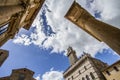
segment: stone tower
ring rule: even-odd
[[[117,28],[113,26],[100,21],[95,19],[94,17],[79,5],[78,3],[74,2],[70,8],[65,16],[65,18],[66,18],[72,22],[85,31],[89,34],[92,35],[92,36],[100,41],[103,41],[104,42],[114,50],[120,55],[120,35],[119,37],[120,33],[120,29]]]
[[[6,50],[0,49],[0,67],[2,65],[7,58],[9,54],[10,53]]]
[[[33,78],[34,72],[26,68],[22,68],[20,69],[16,69],[12,70],[12,74],[9,76],[0,78],[0,80],[37,80]]]
[[[45,0],[0,0],[0,47],[6,42],[10,39],[13,39],[14,37],[19,31],[22,27],[25,29],[29,30],[30,27],[38,13],[42,6]]]
[[[107,67],[109,66],[105,63],[99,60],[94,58],[89,54],[85,53],[78,59],[76,59],[77,57],[75,55],[75,51],[73,51],[71,47],[68,49],[68,53],[69,51],[71,52],[67,54],[69,54],[68,58],[69,58],[71,65],[69,67],[63,74],[65,80],[106,80],[102,73],[103,70]]]
[[[10,77],[10,80],[36,80],[32,78],[34,77],[33,76],[34,72],[30,70],[25,68],[20,68],[22,69],[18,69],[12,70],[12,73]],[[16,77],[16,75],[17,75],[17,76]]]
[[[70,47],[66,50],[68,51],[67,54],[68,57],[70,62],[70,65],[73,65],[77,60],[76,52],[71,48],[73,47]]]

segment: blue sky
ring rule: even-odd
[[[3,49],[9,50],[9,56],[7,60],[5,62],[0,69],[0,77],[7,76],[11,74],[12,69],[23,68],[25,67],[34,71],[35,73],[34,77],[37,77],[37,80],[63,80],[62,73],[64,71],[69,67],[69,62],[67,57],[65,56],[67,48],[71,45],[76,52],[78,57],[82,55],[83,51],[89,53],[96,58],[97,58],[109,64],[111,64],[115,62],[120,59],[120,57],[111,49],[104,43],[102,43],[98,41],[89,35],[66,19],[65,20],[64,16],[66,12],[69,8],[73,1],[74,0],[58,0],[60,1],[54,0],[46,0],[46,1],[38,15],[32,25],[29,31],[22,29],[20,31],[13,40],[9,40],[6,44],[1,47]],[[120,28],[119,20],[120,14],[119,8],[120,6],[118,3],[120,3],[120,1],[119,0],[113,1],[115,0],[105,0],[107,1],[101,0],[77,0],[77,2],[83,6],[86,9],[94,16],[98,19],[104,22],[108,23],[117,27]],[[112,12],[114,11],[115,13]]]
[[[0,69],[0,77],[6,76],[10,75],[12,69],[25,68],[23,67],[30,69],[34,71],[35,73],[34,77],[39,75],[39,74],[43,75],[45,72],[50,71],[51,68],[53,68],[53,70],[58,71],[65,71],[69,66],[69,62],[67,57],[62,54],[64,53],[50,53],[51,49],[46,50],[33,45],[27,46],[15,44],[11,40],[7,42],[2,48],[10,51],[9,56],[5,62]],[[109,64],[111,64],[120,59],[120,57],[116,55],[113,55],[113,51],[104,49],[102,53],[97,53],[95,57]]]
[[[18,45],[11,42],[13,41],[10,41],[8,42],[1,48],[6,49],[10,51],[9,55],[10,54],[8,58],[0,69],[0,76],[6,76],[10,74],[12,69],[23,68],[25,67],[30,69],[34,71],[35,71],[35,73],[36,75],[41,74],[42,74],[48,71],[52,68],[54,68],[54,70],[57,70],[62,71],[66,69],[69,65],[67,57],[66,57],[62,54],[58,54],[58,53],[56,54],[52,53],[54,54],[50,54],[50,48],[49,50],[45,50],[41,48],[37,47],[33,45],[29,46],[25,47],[27,46]],[[63,65],[65,66],[60,66]]]

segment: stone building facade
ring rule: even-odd
[[[110,66],[106,68],[103,72],[103,73],[107,80],[120,80],[120,60],[116,62]]]
[[[23,28],[28,30],[30,27],[37,14],[41,8],[45,0],[0,0],[0,46],[1,46],[10,39],[14,38],[15,34],[19,32],[20,28],[22,28],[23,26]]]
[[[6,50],[0,49],[0,66],[2,66],[2,65],[9,55],[9,52]]]
[[[120,33],[120,29],[117,28],[111,25],[105,23],[96,19],[88,12],[83,8],[76,2],[74,0],[74,2],[66,14],[65,17],[66,18],[75,24],[80,28],[82,29],[89,34],[98,40],[101,41],[105,42],[105,43],[119,54],[120,54],[120,35],[119,37]]]
[[[68,53],[67,55],[70,61],[70,63],[72,63],[70,67],[63,73],[64,77],[65,80],[106,80],[102,73],[102,70],[106,68],[108,65],[105,63],[99,60],[92,57],[91,56],[90,54],[84,53],[84,55],[82,55],[78,60],[77,57],[75,54],[75,52],[71,47],[69,48],[68,49]]]
[[[22,69],[16,69],[12,70],[12,74],[9,76],[0,78],[0,80],[37,80],[33,78],[34,72],[30,70],[25,68],[20,68]]]

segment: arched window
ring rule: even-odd
[[[23,74],[19,74],[19,76],[18,80],[25,80],[25,75]]]
[[[112,67],[117,71],[119,71],[119,70],[116,66]]]
[[[79,74],[81,74],[81,71],[79,69]]]
[[[84,69],[87,70],[86,66],[84,66]]]
[[[3,52],[0,52],[0,56],[2,56]]]
[[[67,79],[70,80],[70,78]]]
[[[74,79],[72,75],[72,80]]]
[[[111,75],[109,71],[107,71],[105,72],[109,75]]]
[[[82,80],[85,80],[84,76],[83,78],[82,76]]]
[[[86,79],[89,80],[90,80],[89,76],[87,75],[86,74]]]
[[[67,79],[70,80],[70,78]]]
[[[95,77],[91,71],[90,74],[90,75],[92,79],[95,79]]]

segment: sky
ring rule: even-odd
[[[10,75],[12,69],[16,69],[25,67],[35,72],[35,73],[34,77],[38,80],[63,80],[63,76],[62,74],[69,66],[69,61],[67,57],[66,58],[67,48],[70,46],[75,50],[78,57],[84,52],[91,54],[94,57],[101,60],[110,65],[120,59],[116,52],[115,52],[110,48],[104,42],[100,42],[95,39],[91,36],[79,28],[71,22],[64,18],[64,16],[73,2],[73,0],[46,0],[42,8],[38,14],[31,27],[29,31],[22,29],[20,31],[15,37],[13,40],[9,40],[6,44],[1,47],[3,49],[9,50],[9,56],[5,62],[0,69],[0,77],[6,76]],[[120,22],[119,24],[120,18],[120,1],[118,0],[76,0],[77,2],[89,12],[97,19],[109,24],[110,24],[120,29]]]

